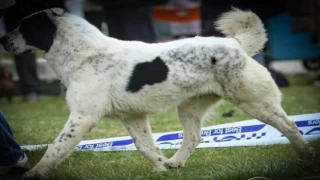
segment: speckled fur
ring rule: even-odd
[[[281,93],[267,70],[250,57],[246,50],[252,54],[263,47],[264,42],[251,41],[257,34],[249,34],[257,29],[264,29],[260,20],[252,13],[238,10],[226,14],[223,18],[240,26],[238,17],[235,22],[231,19],[239,13],[245,18],[240,21],[248,21],[250,26],[244,24],[244,28],[239,32],[230,24],[221,21],[219,28],[225,33],[232,32],[227,38],[209,37],[198,37],[165,43],[151,44],[134,41],[122,41],[105,36],[97,29],[81,18],[65,13],[59,17],[53,16],[50,11],[46,11],[51,20],[56,24],[57,30],[52,46],[44,56],[67,88],[66,99],[71,112],[68,121],[60,134],[49,147],[45,154],[38,164],[26,174],[26,177],[45,174],[65,158],[88,132],[97,125],[99,119],[103,116],[121,120],[132,137],[136,146],[151,163],[156,171],[164,171],[168,168],[183,167],[187,159],[201,140],[200,131],[204,117],[215,102],[222,98],[235,104],[243,110],[254,117],[277,128],[290,140],[297,152],[304,154],[312,154],[312,150],[299,133],[295,125],[281,108]],[[184,128],[184,139],[181,147],[174,156],[168,159],[159,151],[152,139],[150,126],[147,115],[164,112],[173,107],[177,107],[179,118]],[[168,70],[167,74],[157,81],[146,84],[136,91],[127,91],[128,83],[133,79],[132,74],[137,64],[151,62],[156,59],[164,62]],[[20,45],[8,50],[17,53],[27,50],[29,46]],[[13,40],[19,36],[19,28],[14,31],[15,36],[7,38]],[[234,38],[233,33],[241,37],[240,41]],[[16,39],[21,43],[24,39]],[[245,33],[245,36],[241,36],[241,32]],[[244,42],[245,48],[241,47]],[[226,29],[231,27],[232,31]],[[37,48],[32,46],[31,50]],[[256,22],[251,23],[250,19]]]

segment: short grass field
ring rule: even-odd
[[[276,179],[287,180],[300,179],[320,179],[320,155],[313,159],[299,159],[290,145],[274,145],[270,146],[196,149],[187,162],[185,167],[178,169],[172,169],[166,172],[158,173],[152,172],[152,167],[142,156],[139,152],[135,151],[113,152],[73,152],[69,158],[48,174],[48,179],[57,180],[63,179],[70,180],[135,179],[182,179],[186,180],[209,179],[217,180]],[[13,130],[16,140],[22,145],[50,143],[59,133],[68,117],[69,112],[63,96],[42,96],[40,102],[36,104],[26,104],[21,101],[21,97],[16,97],[13,103],[9,104],[4,99],[0,100],[0,108],[6,116]],[[291,87],[281,89],[284,95],[283,106],[288,115],[295,115],[299,114],[320,112],[320,87],[310,85],[314,76],[310,75],[299,75],[290,77]],[[203,125],[207,126],[226,123],[250,119],[253,119],[233,105],[227,102],[223,102],[208,118]],[[106,119],[102,119],[99,124],[85,139],[93,139],[128,135],[127,132],[120,122]],[[178,130],[183,130],[177,118],[175,111],[171,109],[168,113],[151,117],[151,123],[153,132],[164,132]],[[44,153],[44,149],[27,153],[33,166],[41,157]],[[222,117],[222,114],[233,109],[235,112],[233,117],[227,118]],[[21,176],[14,174],[0,178],[9,180],[22,178]],[[177,150],[165,150],[164,153],[167,157],[171,157]],[[320,152],[320,142],[311,143],[318,153]]]

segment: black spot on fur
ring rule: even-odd
[[[159,156],[158,161],[162,161],[162,160]]]
[[[136,92],[143,88],[143,86],[148,85],[152,85],[158,83],[160,83],[166,80],[169,70],[167,66],[159,56],[151,62],[147,62],[141,63],[136,65],[134,69],[131,77],[127,86],[126,90],[132,92]]]
[[[73,128],[79,125],[80,124],[72,123],[71,122],[70,128]]]
[[[54,38],[57,28],[55,24],[50,20],[46,13],[47,12],[40,12],[23,20],[20,25],[20,31],[22,35],[25,40],[27,45],[30,45],[46,51],[48,52],[53,43]]]
[[[67,134],[66,137],[71,138],[73,136],[71,134]]]
[[[212,57],[211,60],[212,65],[216,64],[217,61],[216,58]]]
[[[71,132],[74,132],[74,129],[71,129]]]
[[[65,133],[62,133],[60,137],[59,142],[62,142],[62,140],[65,136]]]

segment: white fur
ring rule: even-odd
[[[312,149],[303,139],[293,121],[289,120],[281,107],[281,94],[268,71],[249,56],[261,49],[266,40],[262,23],[254,13],[234,10],[222,16],[217,24],[220,30],[229,36],[229,38],[207,37],[196,37],[167,43],[151,44],[134,41],[122,41],[105,36],[97,29],[81,18],[66,13],[61,17],[55,17],[48,13],[52,20],[58,27],[52,47],[45,57],[56,72],[63,83],[68,88],[66,98],[71,112],[66,125],[40,161],[26,176],[43,175],[51,168],[55,166],[70,153],[79,142],[91,129],[95,127],[102,116],[121,120],[134,140],[136,146],[151,163],[156,171],[163,171],[170,167],[181,167],[201,140],[200,133],[202,123],[207,113],[215,102],[222,98],[233,103],[252,116],[279,129],[291,142],[297,151],[303,153],[311,153]],[[167,159],[158,149],[152,139],[150,126],[147,118],[148,114],[162,113],[173,107],[177,107],[179,118],[184,128],[184,137],[182,146],[173,157]],[[167,77],[164,81],[150,85],[146,85],[136,92],[131,92],[126,89],[136,65],[146,62],[151,62],[157,57],[162,59],[169,70]],[[239,24],[240,20],[249,24],[246,28]],[[237,40],[231,37],[236,37],[241,44]]]
[[[262,49],[267,40],[267,38],[263,24],[260,19],[257,15],[250,11],[242,11],[236,8],[233,8],[232,11],[222,14],[220,18],[216,23],[216,28],[228,37],[234,37],[240,41],[241,45],[244,49],[250,56],[254,55]]]

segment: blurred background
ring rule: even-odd
[[[223,36],[214,29],[214,22],[220,14],[230,9],[232,6],[253,11],[263,20],[269,37],[269,41],[262,52],[254,57],[258,62],[267,67],[280,87],[286,87],[291,86],[287,76],[301,75],[308,78],[306,84],[320,86],[320,80],[318,75],[320,67],[320,0],[261,0],[257,1],[251,0],[152,0],[119,0],[115,1],[89,0],[17,0],[18,5],[10,9],[0,23],[0,36],[17,26],[13,18],[19,11],[21,17],[48,7],[61,7],[76,15],[81,16],[97,27],[106,35],[125,40],[138,40],[153,43],[158,43],[196,36]],[[61,85],[55,74],[47,64],[41,52],[30,56],[14,56],[6,52],[0,47],[0,90],[0,96],[10,100],[12,95],[22,95],[25,102],[36,103],[40,95],[58,95],[65,93],[65,88]],[[4,92],[3,81],[9,81],[12,74],[14,88],[10,88],[10,92]]]

